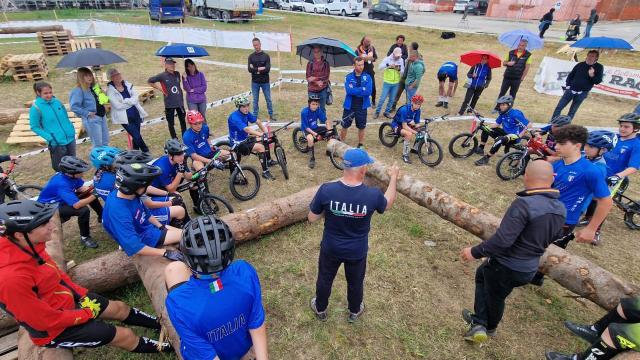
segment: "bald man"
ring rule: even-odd
[[[524,176],[525,190],[521,191],[507,210],[496,233],[487,240],[473,247],[467,247],[461,250],[460,257],[464,261],[486,258],[477,269],[475,277],[475,295],[474,312],[464,309],[462,313],[464,319],[470,326],[464,337],[467,341],[479,343],[486,341],[487,336],[495,336],[497,327],[502,317],[506,299],[513,289],[529,283],[537,271],[540,258],[551,243],[561,236],[565,218],[565,207],[559,199],[559,191],[550,187],[554,181],[552,165],[545,161],[534,161],[529,163]]]

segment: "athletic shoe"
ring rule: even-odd
[[[492,329],[494,330],[487,330],[487,335],[490,337],[496,337],[497,335],[497,329]]]
[[[353,323],[361,316],[365,309],[365,306],[363,302],[360,305],[360,309],[358,313],[350,313],[347,319],[347,320],[349,323]]]
[[[448,109],[448,102],[443,102],[442,108],[443,107],[444,109]]]
[[[309,161],[308,166],[311,170],[312,169],[315,167],[315,160],[316,159],[312,158]]]
[[[577,355],[575,354],[568,355],[560,353],[550,351],[545,353],[545,358],[548,360],[572,360],[577,359]]]
[[[364,145],[361,143],[360,142],[357,146],[357,148],[362,149],[364,149]]]
[[[270,121],[274,122],[278,120],[277,119],[274,115],[270,115]]]
[[[435,106],[436,107],[442,107],[444,103],[441,101],[440,101],[436,103]]]
[[[481,158],[479,160],[475,161],[475,165],[477,166],[481,166],[488,165],[489,163],[489,157],[485,155]]]
[[[463,319],[467,324],[468,325],[472,325],[476,324],[475,320],[474,319],[474,313],[467,309],[463,309],[462,314]]]
[[[321,321],[326,321],[328,317],[327,314],[327,310],[321,312],[317,310],[316,303],[316,297],[313,297],[310,301],[310,307],[311,309],[314,313],[317,319]]]
[[[592,344],[597,341],[600,337],[597,331],[592,329],[590,325],[577,324],[569,321],[564,322],[565,327],[575,335],[586,341],[590,344]]]
[[[264,179],[274,181],[272,180],[276,180],[276,178],[271,174],[269,170],[265,170],[267,171],[263,171],[262,176]]]
[[[99,247],[98,243],[89,236],[87,237],[81,236],[80,243],[85,247],[94,249]]]
[[[270,167],[275,166],[279,164],[276,160],[270,159],[269,161],[268,159],[267,165]]]
[[[374,115],[374,119],[378,119],[380,115],[377,111]]]
[[[486,329],[484,326],[480,325],[472,325],[469,330],[465,333],[464,338],[464,340],[476,343],[482,343],[486,341],[487,339],[487,334]]]
[[[476,147],[476,149],[474,151],[475,154],[480,155],[484,155],[484,148],[478,147]]]
[[[383,116],[389,119],[393,119],[393,117],[390,113],[386,112],[382,114],[384,115]]]
[[[410,164],[412,163],[408,155],[403,155],[402,158],[403,162],[408,163],[406,164]]]

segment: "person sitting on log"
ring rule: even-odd
[[[423,95],[415,95],[411,98],[410,103],[404,105],[399,108],[393,118],[391,125],[394,133],[402,137],[403,139],[403,151],[402,160],[406,163],[410,164],[411,162],[409,155],[411,145],[411,141],[418,132],[415,128],[420,122],[421,118],[421,106],[424,101]],[[414,148],[411,152],[417,152]]]
[[[116,173],[116,185],[117,191],[112,191],[106,199],[103,217],[103,226],[112,238],[117,241],[128,256],[138,255],[153,256],[162,256],[173,261],[182,261],[182,255],[179,250],[164,249],[162,245],[171,245],[179,242],[181,234],[181,229],[161,224],[157,219],[150,214],[149,210],[143,203],[140,197],[144,195],[147,188],[155,177],[159,175],[161,171],[159,167],[141,163],[136,163],[121,166]]]
[[[145,313],[120,301],[109,300],[74,283],[66,273],[60,270],[45,249],[45,243],[51,240],[56,226],[50,221],[57,209],[54,204],[44,204],[31,200],[10,201],[0,206],[0,279],[0,306],[16,319],[25,329],[36,346],[51,348],[93,348],[109,345],[136,353],[173,352],[172,346],[168,342],[159,343],[146,337],[137,336],[130,328],[112,325],[104,320],[115,320],[127,325],[143,327],[160,331],[161,327],[156,317]]]
[[[196,171],[201,169],[210,162],[214,160],[214,166],[219,169],[224,169],[224,164],[217,157],[227,158],[230,154],[229,151],[212,146],[209,142],[210,130],[208,126],[205,122],[204,116],[196,110],[189,110],[187,113],[187,121],[190,127],[183,135],[183,142],[187,148],[186,152],[193,162],[193,167]]]
[[[185,262],[174,262],[165,267],[165,279],[168,292],[166,299],[166,309],[172,324],[180,337],[181,354],[184,359],[249,359],[264,360],[268,359],[265,313],[262,302],[261,287],[256,270],[248,263],[242,260],[234,260],[234,238],[228,226],[221,220],[213,216],[204,216],[193,219],[186,227],[181,242],[181,248],[184,252]],[[212,309],[224,309],[220,311],[212,311]]]
[[[84,247],[93,248],[98,248],[98,243],[91,238],[90,231],[90,213],[89,206],[95,211],[98,216],[98,221],[100,221],[103,211],[102,206],[96,196],[91,193],[89,187],[84,186],[82,175],[91,168],[85,161],[74,156],[67,155],[62,158],[58,166],[59,170],[47,183],[43,188],[37,200],[42,203],[57,203],[61,220],[64,223],[73,217],[77,217],[81,236],[80,241]]]
[[[593,324],[587,325],[578,324],[568,321],[564,321],[565,327],[575,335],[589,343],[590,345],[584,352],[567,355],[558,352],[548,351],[545,355],[547,360],[608,360],[612,359],[617,355],[624,352],[633,351],[638,352],[640,349],[640,297],[634,297],[632,298],[623,298],[618,305]]]
[[[463,318],[470,328],[464,336],[465,340],[477,343],[485,342],[488,336],[495,336],[498,325],[503,315],[506,299],[514,288],[528,284],[536,274],[540,259],[546,249],[562,232],[566,212],[562,203],[559,199],[560,191],[551,187],[554,180],[553,166],[545,161],[533,161],[527,166],[524,176],[525,190],[520,192],[507,210],[496,232],[487,240],[473,247],[467,247],[461,250],[460,257],[464,261],[487,258],[477,269],[475,277],[475,295],[474,312],[464,309],[462,313]]]
[[[180,228],[184,221],[188,221],[188,215],[183,205],[183,201],[179,194],[173,195],[166,191],[158,189],[151,189],[151,186],[141,198],[145,206],[149,209],[151,213],[161,224],[166,225],[171,224]],[[95,193],[105,202],[110,193],[115,190],[116,177],[115,176],[117,168],[113,165],[117,157],[123,152],[115,147],[94,147],[90,154],[90,160],[97,170],[94,176],[94,183]],[[147,162],[151,160],[151,156],[142,156]],[[136,156],[130,157],[120,157],[126,162],[126,158],[137,158]],[[132,150],[136,152],[140,150]]]
[[[302,109],[301,114],[301,131],[306,134],[307,145],[310,155],[308,166],[312,170],[315,166],[315,152],[314,147],[315,141],[322,139],[327,132],[333,129],[332,122],[327,122],[326,114],[320,107],[320,95],[311,92],[308,97],[308,106]]]

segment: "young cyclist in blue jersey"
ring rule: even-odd
[[[637,134],[640,129],[640,115],[633,113],[623,114],[618,120],[619,126],[619,133],[616,145],[612,151],[606,153],[604,157],[607,163],[608,170],[607,173],[609,186],[614,187],[614,194],[620,187],[623,191],[628,185],[628,176],[637,172],[640,167],[640,138]]]
[[[103,226],[112,238],[117,241],[128,256],[140,255],[147,256],[162,256],[173,261],[183,261],[182,255],[178,250],[164,249],[163,245],[171,245],[180,242],[181,230],[175,227],[163,225],[156,219],[151,214],[140,198],[144,195],[147,188],[155,177],[159,175],[161,171],[159,167],[141,163],[135,163],[121,166],[116,173],[116,191],[111,192],[107,198],[103,216]]]
[[[90,169],[89,164],[82,160],[73,156],[64,156],[61,160],[58,168],[59,170],[47,183],[43,188],[37,200],[42,203],[53,203],[58,204],[59,215],[63,223],[67,221],[72,217],[77,217],[81,237],[80,241],[83,246],[90,248],[97,248],[99,244],[90,237],[90,213],[89,206],[96,212],[100,221],[102,214],[102,206],[95,195],[89,194],[81,199],[78,194],[86,194],[88,189],[84,185],[82,175]]]
[[[193,160],[193,167],[196,171],[201,169],[212,160],[216,168],[220,169],[224,169],[224,164],[216,157],[226,158],[231,154],[226,150],[217,148],[209,144],[210,131],[208,126],[205,122],[204,116],[196,110],[189,110],[187,113],[187,121],[190,127],[183,135],[183,141],[187,149],[187,155]]]
[[[185,360],[200,359],[214,360],[243,359],[268,360],[265,314],[262,302],[261,287],[256,270],[248,263],[242,260],[234,260],[234,239],[227,225],[214,216],[203,216],[192,220],[185,229],[181,242],[181,248],[184,252],[185,262],[175,262],[168,265],[165,270],[165,279],[168,292],[166,299],[166,308],[170,319],[180,338],[182,356]]]
[[[446,62],[442,64],[437,73],[437,78],[439,82],[439,94],[438,101],[435,106],[440,107],[448,108],[448,104],[450,100],[455,94],[457,88],[458,82],[458,65],[454,62]],[[448,78],[450,83],[445,91],[445,83]]]
[[[234,103],[238,109],[229,115],[228,120],[229,139],[238,157],[239,162],[242,156],[250,155],[253,152],[257,153],[263,170],[262,177],[268,180],[276,180],[269,170],[269,166],[275,166],[277,162],[271,159],[269,148],[264,145],[264,140],[268,133],[268,130],[262,121],[249,112],[249,98],[243,95],[234,98]],[[258,129],[253,129],[250,124],[257,124]]]
[[[421,122],[421,106],[425,99],[420,95],[415,95],[411,98],[411,102],[400,107],[395,114],[391,124],[394,133],[403,137],[403,151],[402,160],[410,165],[411,161],[409,157],[410,145],[412,140],[417,133],[414,127]]]
[[[315,166],[315,152],[314,145],[316,140],[321,140],[326,133],[332,129],[333,124],[327,121],[326,115],[320,107],[320,97],[316,94],[310,94],[308,100],[308,106],[301,111],[301,129],[306,135],[307,145],[310,155],[308,166],[312,170]]]
[[[536,133],[536,135],[541,137],[546,135],[545,144],[550,150],[555,151],[555,139],[553,135],[556,130],[561,127],[570,124],[572,120],[571,118],[565,115],[558,115],[551,120],[548,125],[541,127]]]
[[[497,102],[499,107],[499,115],[496,119],[496,123],[491,125],[491,134],[483,131],[481,135],[481,140],[476,152],[484,156],[474,163],[479,166],[489,164],[490,159],[503,145],[508,148],[510,145],[518,142],[530,127],[529,121],[520,110],[513,109],[513,97],[507,95],[499,98]],[[484,154],[484,148],[487,141],[490,136],[495,139],[495,141],[488,154]]]

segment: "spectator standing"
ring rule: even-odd
[[[393,205],[396,197],[396,184],[399,170],[396,164],[389,168],[390,182],[385,193],[378,189],[362,184],[368,165],[375,161],[362,149],[349,149],[344,154],[344,170],[341,180],[321,185],[310,205],[308,220],[314,222],[325,216],[324,228],[318,263],[318,274],[315,297],[310,300],[310,307],[320,321],[327,321],[327,309],[333,281],[340,265],[344,263],[345,275],[347,282],[347,294],[349,314],[348,321],[355,322],[365,309],[363,295],[368,247],[368,237],[371,219],[374,212],[383,213]]]
[[[575,18],[571,20],[569,24],[569,28],[567,31],[567,35],[566,40],[569,41],[574,41],[576,40],[580,33],[581,22],[581,18],[579,14],[577,14]]]
[[[398,35],[396,38],[396,42],[390,46],[390,47],[386,55],[386,56],[390,56],[396,48],[400,48],[402,52],[402,58],[403,60],[407,60],[409,55],[408,54],[408,49],[406,45],[404,44],[405,40],[405,36],[403,35]]]
[[[251,81],[252,79],[251,89],[253,100],[253,116],[258,118],[259,110],[259,93],[261,89],[263,92],[267,106],[269,116],[272,121],[276,120],[274,116],[270,90],[269,74],[271,65],[270,64],[270,58],[268,54],[261,50],[261,44],[260,39],[254,38],[252,41],[253,47],[255,51],[248,57],[248,70],[251,74]]]
[[[458,82],[458,74],[457,76],[458,67],[455,62],[445,62],[439,69],[437,74],[437,78],[439,82],[439,94],[438,101],[435,106],[438,107],[443,107],[447,110],[449,101],[455,94],[457,88]],[[445,91],[445,83],[448,78],[449,80],[449,84],[447,89]]]
[[[36,96],[34,102],[29,111],[29,121],[31,130],[46,141],[50,156],[53,170],[59,171],[59,164],[62,158],[67,155],[72,156],[76,155],[75,129],[68,117],[67,111],[65,107],[53,94],[52,86],[48,83],[43,81],[39,81],[34,84],[34,89]]]
[[[140,128],[143,120],[148,115],[139,102],[138,94],[134,89],[132,84],[124,80],[120,72],[116,68],[111,68],[107,73],[109,80],[107,91],[111,104],[111,116],[113,124],[120,124],[132,138],[133,149],[149,153],[149,149],[142,137]]]
[[[590,12],[589,18],[587,20],[586,27],[584,35],[584,38],[589,38],[591,35],[591,30],[594,24],[595,24],[599,21],[599,17],[595,8],[593,8]]]
[[[508,52],[503,64],[506,68],[504,72],[503,79],[498,97],[504,96],[509,90],[509,95],[515,100],[517,93],[522,82],[528,73],[532,62],[532,54],[526,49],[529,42],[525,39],[521,39],[517,48]]]
[[[604,67],[598,63],[599,53],[597,50],[590,50],[584,62],[577,63],[567,77],[563,95],[559,101],[553,113],[552,118],[560,115],[563,109],[571,102],[571,106],[567,115],[573,119],[582,102],[587,98],[589,93],[593,86],[602,82],[603,78]]]
[[[404,62],[402,58],[402,50],[398,47],[394,49],[393,53],[385,58],[379,65],[379,69],[384,70],[383,75],[383,86],[382,93],[375,112],[375,118],[378,118],[386,100],[388,105],[385,107],[384,116],[388,118],[393,118],[390,113],[392,104],[399,86],[401,75],[404,71]]]
[[[467,110],[467,106],[475,108],[478,100],[484,89],[488,87],[491,80],[492,74],[491,68],[488,64],[488,55],[482,55],[480,63],[479,63],[471,67],[467,74],[467,76],[470,80],[463,102],[458,113],[461,117]]]
[[[540,32],[539,31],[539,36],[541,39],[544,38],[544,35],[548,28],[552,25],[554,12],[555,12],[555,8],[551,8],[540,20],[539,28]]]
[[[371,103],[374,107],[376,104],[376,91],[375,76],[374,63],[378,58],[378,56],[375,48],[372,44],[371,40],[368,36],[364,36],[356,50],[356,54],[365,61],[364,66],[364,72],[370,75],[372,82],[371,99]]]
[[[403,91],[405,91],[405,84],[408,73],[409,67],[412,62],[410,58],[411,50],[417,51],[418,46],[419,46],[417,42],[412,42],[410,48],[408,51],[409,55],[405,61],[405,70],[402,74],[401,79],[397,93],[392,106],[391,110],[393,113],[396,109],[398,101],[399,101]],[[418,53],[418,57],[420,56]]]
[[[109,98],[101,90],[99,84],[96,83],[95,78],[91,70],[85,67],[82,67],[77,70],[77,86],[70,92],[70,106],[75,115],[82,119],[83,125],[87,132],[91,140],[93,147],[103,146],[107,146],[109,142],[109,135],[106,117],[106,108],[103,106],[109,102]]]
[[[410,103],[412,98],[417,92],[422,78],[425,72],[425,66],[423,61],[420,55],[417,50],[410,50],[409,54],[408,65],[408,69],[406,72],[407,75],[405,80],[406,96],[406,104]]]
[[[185,59],[185,73],[182,77],[183,88],[186,93],[188,110],[196,110],[202,115],[206,123],[207,97],[206,99],[207,81],[203,73],[198,70],[192,59]]]
[[[330,65],[322,55],[322,48],[318,46],[314,46],[313,50],[313,60],[308,62],[306,69],[306,77],[308,84],[308,97],[311,98],[314,94],[319,100],[320,104],[320,108],[325,115],[326,113],[326,104],[328,93],[328,89],[330,81]]]
[[[176,114],[180,122],[181,134],[186,131],[186,113],[184,107],[184,101],[179,72],[175,70],[176,63],[173,58],[168,57],[164,59],[165,71],[148,79],[149,85],[162,92],[164,96],[165,113],[168,127],[171,138],[178,139],[177,135],[175,131],[174,122]]]
[[[358,131],[358,147],[363,147],[367,117],[367,110],[371,105],[370,97],[372,90],[374,79],[368,74],[363,71],[365,60],[359,56],[354,59],[354,71],[346,75],[345,82],[345,88],[346,94],[343,106],[342,128],[340,132],[340,140],[345,142],[348,129],[354,120]]]

